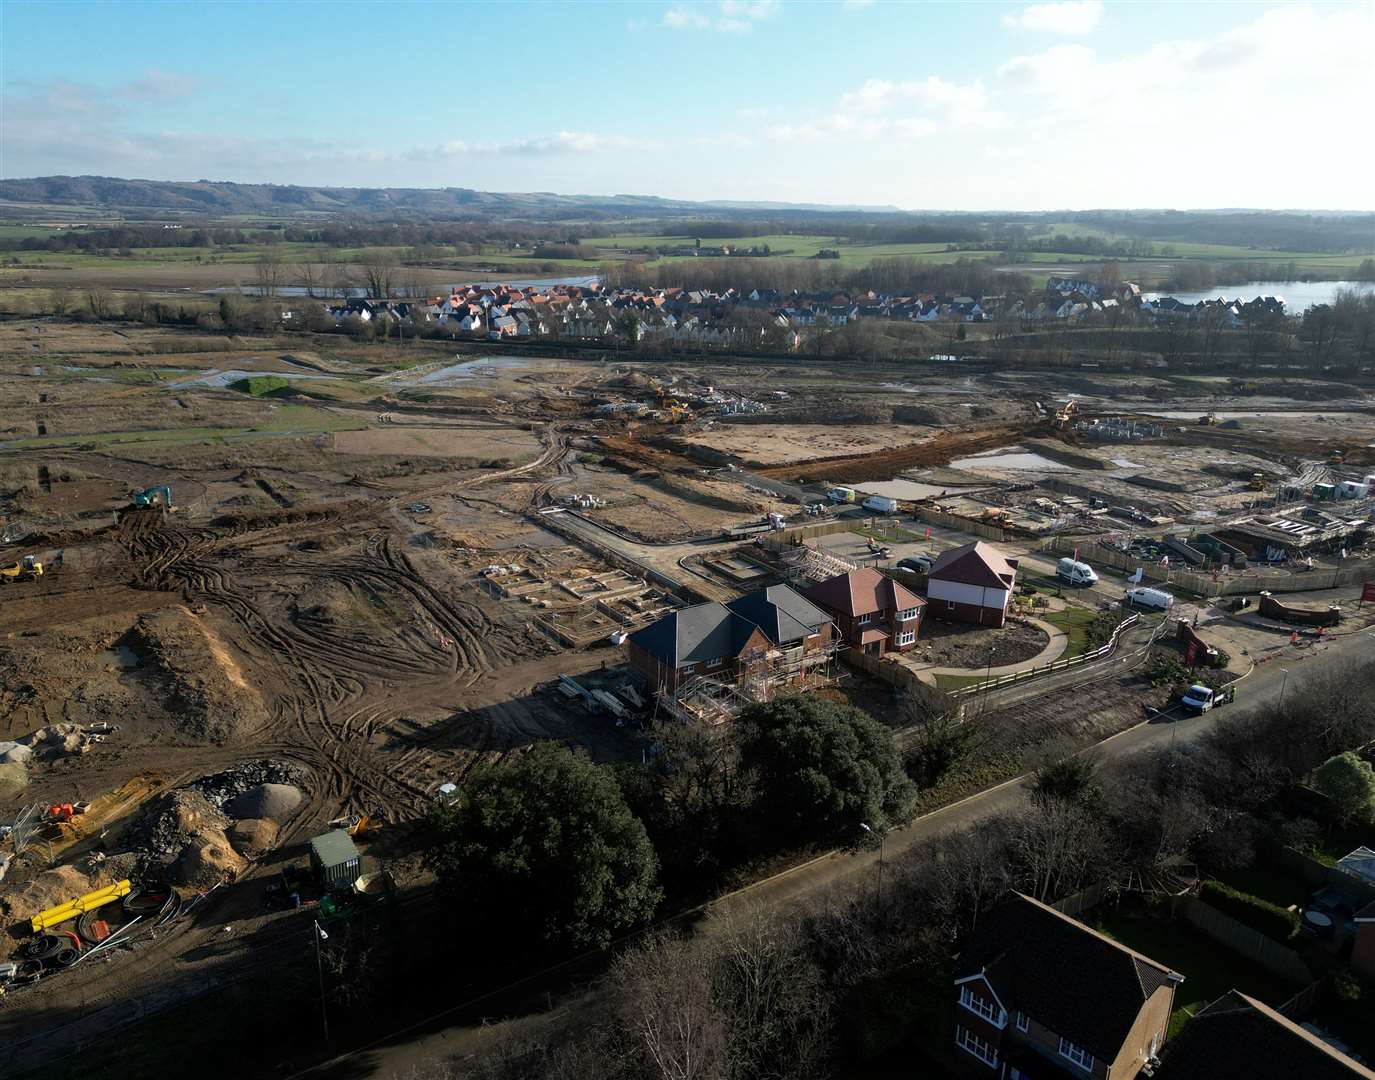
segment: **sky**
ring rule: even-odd
[[[332,2],[48,2],[0,0],[0,176],[79,175],[344,186],[442,187],[889,206],[936,210],[1244,207],[1375,210],[1375,146],[1370,120],[1375,89],[1375,1],[1292,4],[1191,2],[901,3],[882,0],[744,0],[526,3]]]

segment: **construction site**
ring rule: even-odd
[[[11,934],[0,948],[9,983],[0,1002],[0,1072],[17,1076],[96,1037],[77,1020],[44,1042],[28,1022],[58,1002],[73,1016],[232,977],[258,932],[299,923],[298,903],[269,904],[308,853],[317,876],[344,866],[363,903],[380,873],[396,888],[424,889],[424,874],[407,874],[418,820],[478,766],[500,764],[541,739],[581,749],[598,761],[640,760],[655,720],[725,722],[744,702],[821,686],[880,715],[907,677],[963,693],[981,678],[1043,658],[1074,619],[1118,611],[1131,585],[1158,585],[1237,661],[1291,641],[1285,612],[1336,611],[1328,624],[1349,628],[1375,619],[1362,587],[1375,577],[1375,387],[1297,377],[1239,389],[1226,380],[798,362],[641,362],[626,353],[579,359],[446,353],[343,342],[286,353],[273,341],[133,326],[111,329],[14,318],[0,327],[0,821],[0,906]],[[821,658],[780,649],[766,674],[690,681],[662,702],[626,665],[625,638],[675,612],[782,584],[800,590],[864,566],[905,582],[903,562],[978,540],[1020,560],[1018,580],[1039,585],[1009,611],[1030,619],[995,657],[997,630],[981,627],[978,648],[917,641],[898,679],[836,647]],[[1068,555],[1091,562],[1101,576],[1089,590],[1055,589],[1056,561]],[[242,950],[208,948],[232,925]],[[1101,706],[1129,715],[1119,692]],[[1063,712],[1029,704],[1023,717]],[[1261,592],[1283,599],[1260,611]]]

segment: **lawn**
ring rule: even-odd
[[[1081,654],[1087,650],[1089,639],[1089,627],[1098,616],[1098,612],[1078,607],[1068,607],[1063,610],[1039,613],[1038,617],[1066,633],[1068,640],[1067,648],[1059,659],[1067,659]]]
[[[11,440],[0,444],[0,449],[9,450],[76,447],[90,445],[101,448],[149,443],[171,445],[262,437],[315,434],[343,430],[358,430],[368,427],[364,420],[301,404],[283,404],[276,407],[252,427],[195,427],[39,436]]]
[[[1250,962],[1194,930],[1187,923],[1135,918],[1108,911],[1097,914],[1092,925],[1099,931],[1183,975],[1185,979],[1176,991],[1175,1010],[1171,1016],[1168,1037],[1173,1039],[1192,1016],[1231,989],[1238,989],[1273,1007],[1280,1005],[1302,988]]]
[[[1313,890],[1307,883],[1297,876],[1286,873],[1283,869],[1256,864],[1248,868],[1232,870],[1222,874],[1215,875],[1219,881],[1235,889],[1284,908],[1296,905],[1302,905]]]

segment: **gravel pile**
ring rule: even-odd
[[[215,807],[224,808],[230,802],[251,789],[259,786],[288,785],[296,788],[297,802],[301,798],[299,788],[305,785],[309,778],[309,771],[295,763],[271,759],[240,763],[223,772],[202,778],[194,782],[191,787],[202,793]],[[234,813],[233,817],[261,817],[266,815],[259,813]]]
[[[265,819],[280,822],[299,806],[303,798],[301,790],[293,785],[274,783],[254,785],[225,804],[224,811],[231,817],[238,820]]]

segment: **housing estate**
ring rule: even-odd
[[[1346,1056],[1270,1007],[1234,989],[1205,1008],[1170,1042],[1156,1080],[1217,1080],[1222,1077],[1243,1077],[1250,1080],[1375,1080],[1375,1072]]]
[[[805,590],[804,595],[829,614],[834,621],[840,638],[850,647],[874,656],[905,651],[914,645],[919,635],[922,612],[927,603],[910,590],[873,568],[861,568],[834,576]]]
[[[1027,896],[1015,892],[984,917],[957,959],[954,984],[957,1001],[954,1036],[961,1066],[969,1076],[1029,1080],[1068,1077],[1131,1080],[1160,1053],[1181,975]]]
[[[927,596],[931,615],[942,619],[995,627],[1003,627],[1015,584],[1019,560],[1006,558],[998,549],[982,540],[944,551],[937,559],[928,574]]]

